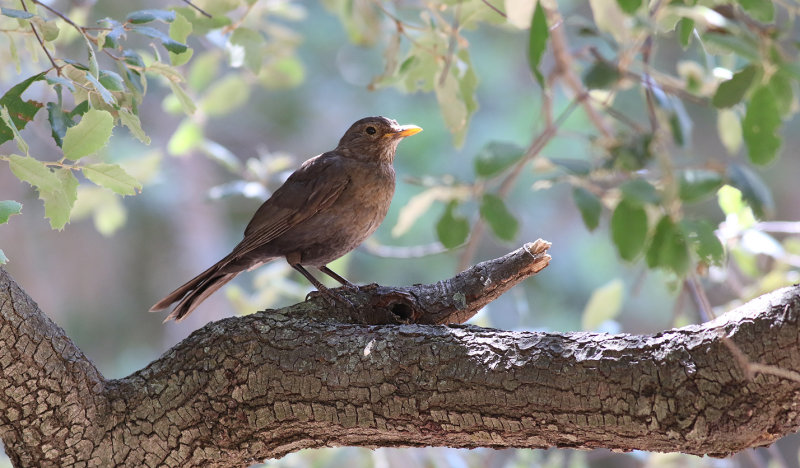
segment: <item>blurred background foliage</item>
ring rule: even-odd
[[[395,164],[400,179],[390,213],[377,234],[332,266],[355,282],[398,285],[431,282],[540,237],[553,242],[551,267],[487,307],[472,322],[507,329],[647,333],[704,320],[758,294],[798,281],[800,265],[800,161],[793,153],[798,141],[797,1],[634,0],[540,1],[505,0],[381,1],[206,0],[189,3],[3,0],[0,21],[0,262],[108,377],[124,376],[142,367],[204,323],[234,313],[243,314],[300,301],[311,288],[281,261],[242,277],[179,325],[161,325],[162,316],[145,313],[153,302],[230,251],[255,209],[304,159],[332,148],[349,124],[365,115],[381,115],[425,127],[425,132],[402,143]],[[798,437],[788,437],[769,449],[752,450],[722,461],[663,454],[564,451],[412,449],[400,450],[326,449],[289,455],[274,466],[457,467],[798,466]]]

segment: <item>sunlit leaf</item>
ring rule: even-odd
[[[738,0],[739,3],[748,15],[749,15],[754,19],[761,22],[768,23],[772,22],[774,18],[774,6],[772,1],[758,0]]]
[[[421,216],[428,211],[435,201],[443,201],[448,203],[452,200],[463,200],[470,196],[471,192],[469,187],[463,186],[434,186],[416,195],[403,205],[398,216],[397,223],[392,229],[391,233],[393,237],[398,237],[406,233]]]
[[[137,191],[141,191],[142,185],[137,180],[126,173],[123,168],[116,164],[97,163],[88,165],[81,168],[85,177],[96,184],[111,190],[116,193],[122,195],[135,195]]]
[[[458,205],[458,202],[454,200],[449,203],[445,211],[436,224],[436,230],[439,241],[443,244],[445,248],[451,249],[463,244],[466,240],[469,234],[470,228],[468,220],[464,217],[455,215],[455,209]]]
[[[730,164],[727,169],[727,177],[730,185],[741,191],[743,198],[752,209],[755,215],[762,219],[766,217],[774,211],[774,203],[769,186],[763,181],[759,175],[746,166],[737,164]]]
[[[263,60],[262,48],[265,44],[265,40],[263,36],[255,30],[244,27],[238,27],[231,35],[229,42],[231,46],[239,47],[243,56],[243,63],[254,73],[258,74],[261,68]]]
[[[237,74],[229,74],[211,85],[205,96],[198,104],[200,108],[206,115],[213,116],[219,116],[228,114],[243,104],[248,100],[250,93],[250,87],[244,81],[241,75]]]
[[[77,193],[78,181],[75,177],[70,169],[65,168],[61,168],[54,172],[55,176],[59,182],[58,186],[52,190],[39,190],[39,196],[44,201],[45,211],[45,215],[50,221],[51,228],[61,230],[69,222],[71,210],[77,197]]]
[[[185,44],[189,36],[192,32],[193,28],[192,24],[181,14],[177,14],[169,29],[169,36],[177,42]],[[188,48],[184,52],[180,53],[169,52],[170,56],[170,61],[174,67],[184,64],[189,61],[193,54],[193,49]]]
[[[21,98],[22,93],[26,91],[31,84],[37,81],[43,80],[45,76],[44,72],[35,75],[17,84],[7,91],[0,99],[0,106],[7,108],[10,116],[14,124],[18,130],[22,130],[34,117],[43,104],[39,102],[31,100],[25,101]],[[14,134],[11,128],[0,120],[0,144],[10,140],[14,138]]]
[[[742,123],[743,138],[748,150],[749,159],[756,164],[764,165],[774,160],[781,145],[781,139],[778,133],[781,123],[780,113],[775,96],[767,85],[757,89],[753,94],[747,106],[747,110]]]
[[[648,228],[647,215],[644,208],[640,204],[629,201],[627,198],[623,198],[617,206],[614,211],[611,218],[611,229],[612,239],[621,257],[625,260],[632,261],[642,250],[646,242]]]
[[[132,12],[127,15],[126,21],[133,24],[142,24],[158,20],[165,23],[169,23],[175,20],[176,16],[174,11],[151,9],[145,9]]]
[[[582,314],[582,329],[588,331],[595,330],[605,321],[612,320],[618,316],[621,310],[624,292],[624,283],[619,279],[615,279],[602,286],[594,290],[587,303]]]
[[[13,135],[18,147],[23,153],[28,154],[29,150],[29,146],[25,140],[22,137],[12,119],[7,108],[3,106],[0,106],[0,123],[6,124],[6,127],[11,129]]]
[[[2,249],[0,249],[0,265],[2,265],[8,263],[9,260],[4,253]]]
[[[701,261],[707,264],[721,264],[724,257],[724,248],[720,240],[714,233],[714,229],[708,221],[700,220],[681,220],[680,226]]]
[[[106,145],[112,133],[114,123],[114,119],[108,112],[95,109],[91,109],[83,115],[80,122],[76,125],[67,129],[62,146],[65,158],[75,161],[83,157],[97,152]]]
[[[140,120],[138,115],[134,114],[126,109],[119,109],[119,117],[122,124],[127,127],[134,136],[144,144],[150,144],[151,140],[142,129]]]
[[[184,119],[175,131],[167,144],[167,149],[170,154],[175,155],[186,155],[195,148],[199,147],[203,139],[203,134],[202,130],[196,123],[189,119]]]
[[[192,99],[178,83],[172,81],[168,81],[169,86],[172,91],[174,96],[177,98],[185,114],[190,115],[194,113],[196,109],[196,105]]]
[[[599,224],[599,220],[602,209],[602,204],[599,198],[583,187],[575,187],[573,190],[573,199],[580,212],[585,225],[592,232]]]
[[[740,150],[743,140],[741,123],[738,115],[734,110],[728,109],[719,109],[717,119],[717,129],[719,137],[729,154],[736,154]]]
[[[28,156],[10,155],[9,160],[10,168],[13,174],[20,180],[26,182],[34,187],[38,190],[47,190],[52,191],[58,189],[60,182],[53,172],[42,162]]]
[[[487,193],[482,197],[480,208],[480,215],[489,225],[493,232],[499,239],[509,241],[514,239],[519,228],[519,223],[515,217],[508,210],[503,200],[496,195]]]

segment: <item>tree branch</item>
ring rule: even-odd
[[[123,379],[105,380],[59,328],[48,319],[4,271],[0,272],[0,437],[16,466],[63,466],[83,461],[92,466],[240,466],[311,447],[336,446],[564,447],[667,451],[723,456],[748,448],[767,444],[799,427],[800,382],[758,369],[800,369],[800,285],[775,291],[705,324],[676,329],[649,336],[572,333],[509,332],[471,326],[363,325],[303,317],[321,298],[291,308],[226,319],[206,325],[145,368]],[[468,290],[483,273],[485,297],[501,293],[492,283],[512,284],[528,273],[492,276],[502,268],[536,270],[523,257],[535,257],[518,250],[502,258],[475,267],[442,285],[419,286],[420,304],[461,303],[453,296],[464,293],[468,304],[473,300]],[[355,296],[359,300],[380,296],[380,287],[365,288]],[[364,314],[347,320],[375,319],[379,314]],[[743,359],[759,365],[743,370]],[[451,321],[463,315],[445,314]]]

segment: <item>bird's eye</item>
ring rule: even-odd
[[[366,133],[371,135],[376,133],[376,129],[374,127],[370,126],[366,128]]]

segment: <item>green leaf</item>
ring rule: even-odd
[[[731,79],[720,83],[712,99],[712,104],[718,108],[725,108],[730,107],[740,102],[756,77],[759,67],[753,65],[749,65],[733,75]]]
[[[602,323],[615,318],[620,314],[624,292],[624,283],[619,279],[615,279],[594,290],[585,307],[582,316],[582,330],[596,330]]]
[[[24,102],[21,97],[22,93],[27,90],[32,83],[44,79],[46,73],[42,72],[27,79],[14,86],[5,93],[0,99],[0,106],[6,107],[17,130],[22,130],[34,117],[43,104],[39,102],[30,100]],[[14,133],[8,125],[0,120],[0,144],[1,144],[14,138]]]
[[[640,8],[642,4],[642,0],[617,0],[617,2],[622,11],[623,11],[629,15],[633,15]]]
[[[170,154],[178,156],[186,155],[194,149],[200,146],[203,140],[203,131],[196,123],[189,119],[184,119],[179,125],[168,142],[167,149]]]
[[[81,168],[85,177],[97,185],[107,188],[120,195],[135,195],[137,191],[141,191],[142,186],[137,180],[126,173],[123,168],[116,164],[97,163],[85,166]]]
[[[159,40],[168,51],[176,54],[180,54],[188,50],[188,46],[173,39],[163,32],[154,28],[145,26],[134,26],[132,30],[140,34]]]
[[[550,162],[559,167],[564,169],[569,172],[578,175],[587,175],[591,173],[593,166],[591,162],[583,159],[567,158],[548,158]]]
[[[612,239],[620,255],[624,260],[631,261],[642,251],[647,237],[648,225],[647,216],[644,208],[639,204],[623,198],[617,206],[614,211],[611,218],[611,229]]]
[[[196,109],[196,105],[192,99],[179,84],[174,82],[170,80],[168,84],[174,95],[178,100],[185,114],[190,115],[194,113]]]
[[[769,23],[773,21],[775,12],[774,9],[774,5],[772,1],[764,0],[738,0],[738,2],[749,16],[756,20],[765,23]]]
[[[20,213],[22,208],[22,204],[12,200],[2,200],[0,203],[0,224],[4,224],[8,222],[10,216]]]
[[[780,110],[776,101],[776,97],[768,86],[761,86],[754,92],[747,106],[747,110],[742,123],[743,138],[748,150],[749,160],[755,164],[764,165],[774,160],[781,145],[781,139],[778,135],[781,123]]]
[[[602,204],[600,199],[583,187],[575,187],[573,190],[573,199],[580,212],[585,225],[592,232],[599,224],[599,220],[602,209]]]
[[[129,129],[132,134],[143,143],[149,145],[151,141],[150,137],[146,135],[146,134],[142,128],[139,117],[126,109],[119,109],[119,117],[122,124]]]
[[[26,141],[22,137],[12,119],[7,108],[3,106],[4,107],[0,107],[0,122],[4,123],[8,128],[10,128],[14,136],[14,138],[20,150],[26,154],[29,152],[29,147]]]
[[[126,16],[126,21],[133,24],[142,24],[158,20],[165,23],[170,23],[176,19],[176,13],[172,11],[153,9],[146,9],[132,12]]]
[[[83,157],[97,152],[106,145],[112,133],[114,123],[114,119],[108,112],[95,109],[91,109],[84,114],[78,124],[72,127],[67,129],[64,139],[62,147],[65,157],[70,160],[76,161]]]
[[[35,25],[42,39],[46,42],[51,42],[55,40],[58,36],[60,31],[57,22],[52,20],[46,20],[40,16],[35,16],[31,19],[31,23]]]
[[[187,40],[193,29],[191,22],[182,15],[178,14],[170,26],[169,31],[169,36],[180,43],[186,43]],[[169,51],[170,57],[170,61],[173,66],[178,66],[184,64],[189,61],[193,54],[193,49],[189,48],[184,52],[177,54]]]
[[[754,62],[758,62],[762,59],[760,57],[758,44],[750,37],[731,34],[726,31],[725,33],[709,32],[702,35],[705,47],[712,47],[717,49],[721,49],[721,52],[732,52],[744,59]]]
[[[703,220],[681,220],[680,226],[701,261],[707,264],[713,264],[720,265],[724,258],[724,248],[720,240],[714,233],[714,229],[711,224]]]
[[[40,191],[54,191],[60,186],[60,182],[53,172],[43,163],[29,156],[9,155],[10,168],[13,174],[20,180],[28,183]]]
[[[443,84],[438,79],[436,82],[435,91],[440,110],[446,125],[450,131],[454,136],[454,145],[459,146],[463,142],[464,132],[468,118],[468,111],[465,102],[461,98],[459,90],[459,83],[453,73],[448,73]]]
[[[681,18],[677,24],[677,30],[678,34],[679,42],[684,50],[688,48],[693,32],[694,32],[695,22],[692,18],[683,17],[685,18]]]
[[[597,61],[583,74],[583,82],[588,89],[610,89],[618,82],[621,76],[618,68],[604,61]]]
[[[122,24],[118,24],[111,29],[105,36],[103,43],[103,48],[109,48],[114,49],[120,47],[120,39],[126,32]]]
[[[475,174],[479,177],[490,177],[503,171],[512,165],[520,159],[524,153],[524,149],[512,143],[492,141],[482,148],[475,158],[474,163]]]
[[[689,265],[689,255],[687,245],[686,238],[682,230],[678,228],[669,216],[665,215],[661,219],[657,225],[650,245],[646,253],[646,262],[650,268],[661,268],[670,270],[680,276],[684,275],[688,271]]]
[[[781,117],[787,117],[791,112],[794,99],[794,93],[791,79],[786,72],[780,70],[771,77],[768,85],[772,90],[774,96],[778,97],[777,102],[780,112]]]
[[[745,166],[736,164],[729,164],[727,171],[727,175],[730,185],[741,191],[743,199],[747,202],[757,217],[763,219],[774,211],[774,202],[769,188],[761,178],[752,170]]]
[[[658,204],[661,202],[661,198],[654,186],[645,179],[638,178],[632,179],[621,184],[620,189],[624,196],[629,202],[641,204]]]
[[[517,220],[508,210],[503,200],[496,195],[487,193],[483,196],[480,207],[480,215],[489,225],[494,233],[499,239],[508,241],[513,240],[519,228],[519,224]]]
[[[114,91],[119,92],[125,91],[124,81],[120,75],[115,72],[108,70],[100,70],[98,80],[100,84],[110,91]]]
[[[35,15],[27,11],[21,10],[2,7],[0,10],[0,14],[9,17],[19,19],[29,19],[35,16]]]
[[[87,72],[86,75],[86,79],[91,82],[95,89],[99,94],[105,103],[111,106],[116,107],[117,103],[116,100],[112,94],[98,79],[94,77],[91,73]]]
[[[541,2],[536,2],[536,6],[532,17],[529,36],[529,46],[528,50],[529,54],[529,66],[540,87],[544,88],[546,83],[539,67],[542,57],[546,49],[547,41],[549,37],[549,31],[544,10],[542,6]]]
[[[9,260],[8,259],[4,253],[2,249],[0,249],[0,265],[6,264]]]
[[[742,126],[738,115],[734,110],[728,109],[722,109],[718,111],[717,124],[717,129],[720,140],[725,147],[729,154],[736,154],[740,149],[743,141],[742,132]]]
[[[60,103],[52,102],[47,102],[48,118],[48,122],[50,123],[52,136],[57,145],[61,147],[63,143],[63,139],[68,128],[74,126],[75,124],[69,113],[63,111]]]
[[[455,209],[458,205],[457,201],[453,200],[448,205],[444,213],[436,224],[436,230],[439,241],[443,244],[445,248],[450,249],[460,246],[465,242],[469,234],[470,228],[468,220],[464,217],[455,215]]]
[[[710,196],[715,193],[723,184],[723,180],[722,175],[715,171],[703,169],[692,169],[681,171],[678,176],[679,180],[679,197],[683,200],[689,202],[697,201]]]
[[[204,98],[199,102],[199,106],[207,116],[219,116],[228,114],[246,102],[249,98],[250,86],[247,85],[240,74],[230,74],[216,81],[208,90]]]
[[[71,210],[77,197],[77,192],[78,182],[70,169],[62,168],[55,171],[54,175],[59,182],[58,186],[52,190],[39,190],[40,198],[44,201],[45,211],[45,216],[50,219],[50,224],[52,229],[61,230],[69,222]]]
[[[262,49],[265,44],[265,38],[259,33],[252,29],[244,27],[239,27],[234,31],[229,40],[230,45],[241,48],[243,55],[244,64],[254,73],[258,74],[261,68],[263,60],[263,56]]]

